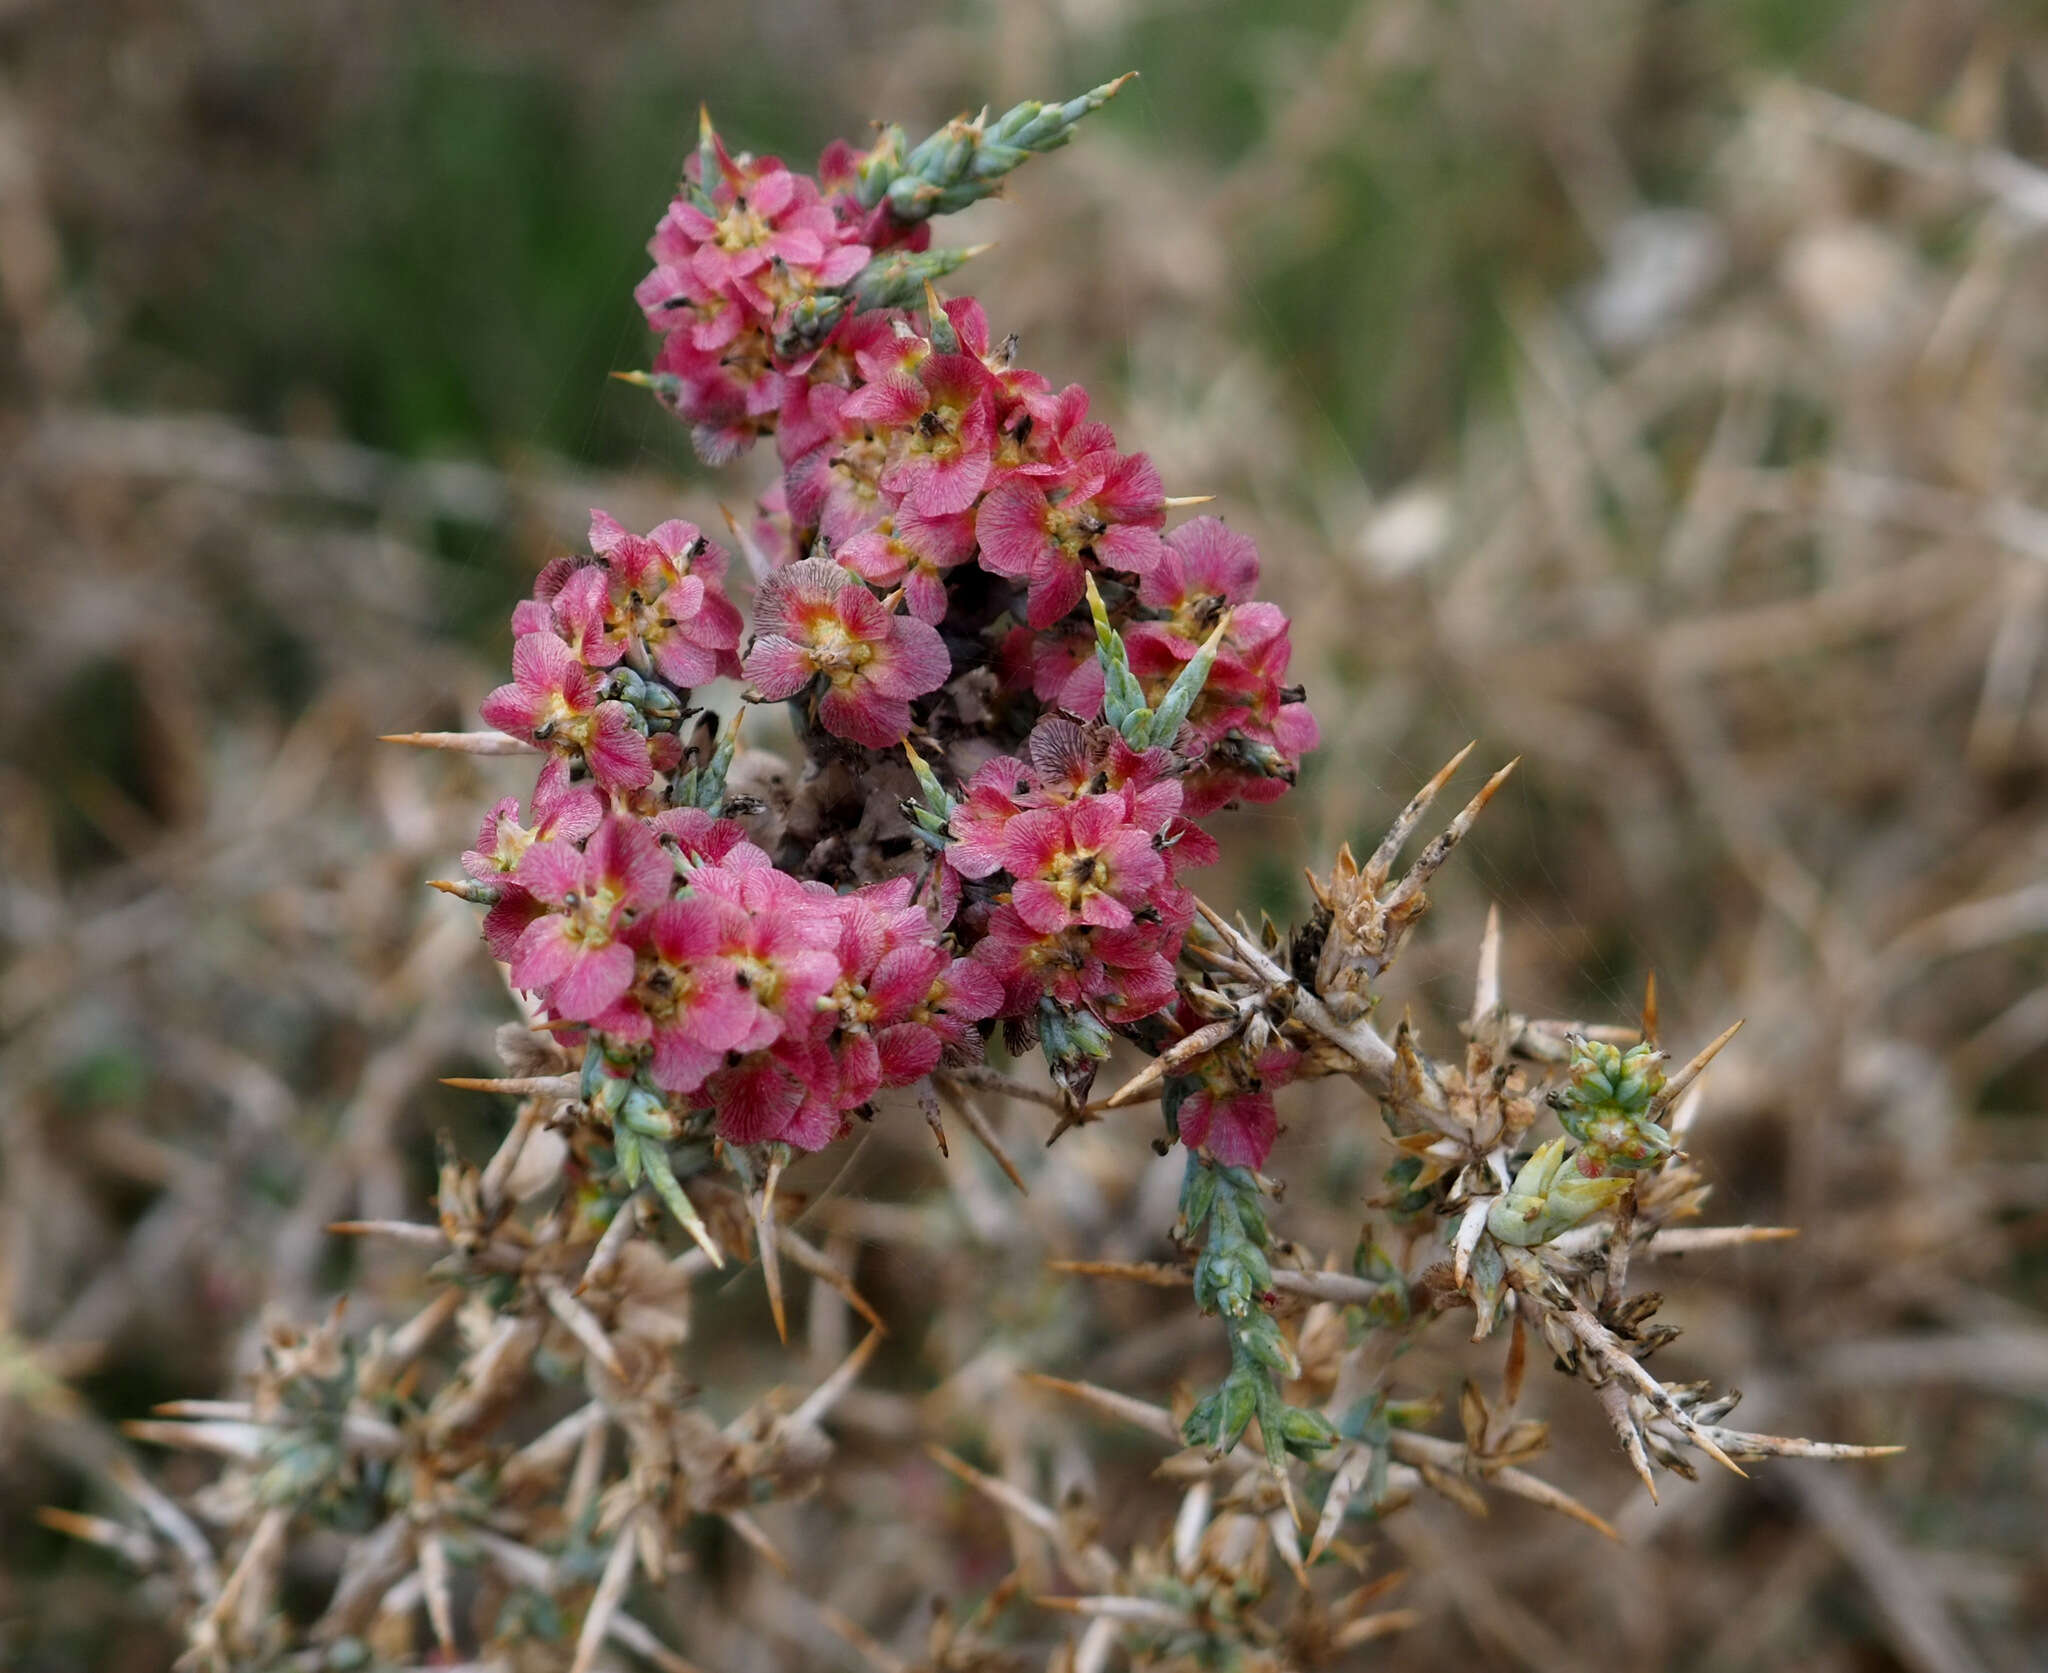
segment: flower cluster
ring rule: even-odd
[[[1030,1018],[1044,1002],[1125,1024],[1152,1015],[1173,1002],[1175,956],[1194,911],[1192,897],[1179,882],[1180,870],[1215,858],[1214,840],[1182,817],[1181,761],[1165,749],[1134,750],[1113,728],[1055,717],[1041,722],[1027,740],[1024,755],[991,758],[975,775],[949,817],[945,864],[984,905],[974,957],[1001,979],[1006,1017]]]
[[[662,342],[650,383],[714,461],[772,433],[784,468],[763,505],[751,639],[725,590],[726,554],[683,521],[639,535],[594,512],[587,557],[555,560],[514,614],[514,678],[485,701],[485,721],[547,755],[523,825],[516,801],[498,804],[465,862],[493,950],[605,1085],[630,1084],[639,1140],[710,1129],[732,1145],[823,1146],[878,1092],[975,1058],[999,1020],[1016,1050],[1038,1042],[1069,1092],[1082,1093],[1118,1031],[1156,1050],[1157,1019],[1175,1005],[1177,960],[1196,909],[1181,874],[1216,853],[1200,815],[1284,792],[1317,732],[1288,668],[1287,618],[1255,597],[1259,559],[1252,541],[1208,516],[1172,528],[1159,472],[1091,413],[1088,393],[1024,368],[972,298],[938,299],[929,283],[966,258],[930,249],[930,214],[965,203],[1116,90],[1114,85],[1064,106],[1029,106],[906,152],[892,130],[868,153],[833,147],[815,178],[727,149],[710,127],[649,247],[655,264],[635,294]],[[737,736],[692,705],[692,691],[719,676],[745,679],[747,702],[788,704],[810,761],[786,808],[725,794]],[[1217,1143],[1235,1159],[1263,1160],[1257,1128],[1219,1086]]]
[[[589,559],[556,559],[540,573],[533,593],[513,611],[513,680],[489,694],[479,712],[488,725],[546,751],[552,758],[534,802],[537,816],[564,796],[571,779],[587,780],[622,805],[650,811],[660,808],[687,753],[679,734],[690,688],[719,675],[737,675],[742,618],[722,589],[727,556],[689,523],[669,520],[644,536],[630,534],[605,512],[592,512]]]

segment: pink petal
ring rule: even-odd
[[[545,708],[545,697],[532,688],[514,682],[499,686],[486,696],[479,708],[480,718],[494,729],[522,739],[529,739]]]
[[[975,515],[975,533],[980,546],[982,567],[996,574],[1015,578],[1028,574],[1050,544],[1045,525],[1048,502],[1042,490],[1028,480],[1012,478],[997,485],[984,498]]]
[[[865,985],[870,999],[884,1016],[900,1016],[926,998],[939,974],[951,962],[941,949],[924,945],[897,948],[885,954],[875,966]]]
[[[1070,920],[1068,908],[1049,883],[1037,878],[1025,878],[1016,882],[1011,891],[1011,905],[1023,922],[1032,929],[1044,934],[1056,933],[1066,927]],[[1123,922],[1128,923],[1131,919],[1126,911]]]
[[[1071,612],[1085,595],[1085,571],[1080,563],[1048,544],[1041,551],[1031,576],[1027,605],[1027,620],[1030,627],[1041,630],[1050,627]]]
[[[1005,867],[1016,877],[1037,877],[1048,871],[1068,847],[1068,822],[1066,810],[1059,808],[1036,808],[1021,813],[1006,821],[995,845]]]
[[[758,637],[743,662],[744,675],[764,700],[775,701],[792,697],[814,678],[815,669],[809,649],[779,634]]]
[[[586,943],[567,971],[547,993],[547,1003],[558,1015],[576,1020],[588,1020],[616,1002],[632,984],[635,965],[633,954],[623,943],[611,942],[600,947]]]
[[[519,884],[541,900],[560,905],[570,893],[583,889],[586,867],[583,854],[570,841],[539,841],[529,847],[519,863],[515,875]]]
[[[916,617],[892,617],[885,646],[865,670],[866,680],[881,695],[892,697],[914,697],[939,688],[951,675],[951,659],[938,628]]]
[[[928,458],[924,469],[917,473],[909,493],[909,503],[923,516],[940,517],[968,510],[979,496],[991,473],[992,460],[987,448],[969,449],[964,447],[950,458]]]
[[[938,1066],[943,1048],[939,1036],[928,1027],[918,1024],[904,1024],[882,1029],[876,1041],[882,1084],[889,1086],[909,1085]]]
[[[804,1100],[801,1088],[764,1055],[710,1077],[705,1086],[713,1099],[719,1134],[729,1142],[746,1146],[776,1138]]]
[[[1268,1094],[1246,1092],[1229,1097],[1214,1108],[1209,1121],[1206,1142],[1212,1156],[1224,1165],[1257,1168],[1264,1166],[1277,1136],[1277,1117],[1272,1098]]]
[[[679,1022],[656,1029],[649,1073],[656,1087],[669,1092],[695,1092],[722,1060],[723,1052],[692,1038],[688,1029]]]
[[[871,748],[886,749],[901,741],[910,729],[910,712],[907,700],[883,696],[870,681],[856,681],[851,687],[829,689],[819,707],[819,719],[832,733]]]
[[[843,569],[829,558],[806,559],[773,572],[762,584],[755,605],[756,630],[762,633],[803,637],[805,620],[816,611],[833,609],[847,578]]]
[[[483,935],[492,957],[497,961],[509,964],[516,955],[517,944],[526,930],[546,910],[541,902],[522,889],[507,885],[498,902],[487,911],[483,925]]]
[[[647,785],[654,777],[647,738],[632,725],[632,711],[624,702],[608,701],[597,706],[591,738],[584,755],[594,780],[608,789],[633,790]]]
[[[917,378],[900,371],[892,371],[856,390],[841,407],[843,417],[865,424],[889,428],[901,428],[909,425],[927,410],[931,400],[927,390]]]
[[[919,564],[903,577],[904,598],[911,614],[918,621],[935,625],[943,621],[949,607],[949,597],[945,583],[930,569]]]

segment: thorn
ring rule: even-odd
[[[1653,1233],[1644,1245],[1644,1252],[1651,1257],[1679,1256],[1741,1246],[1753,1243],[1786,1240],[1800,1236],[1799,1227],[1739,1225],[1719,1227],[1663,1228]]]
[[[1181,1442],[1180,1429],[1170,1410],[1094,1384],[1064,1379],[1033,1371],[1020,1372],[1021,1380],[1080,1401],[1107,1415],[1132,1424],[1177,1445]]]
[[[157,1550],[155,1542],[145,1533],[108,1518],[83,1514],[57,1507],[41,1506],[34,1512],[39,1523],[69,1537],[100,1546],[118,1555],[135,1567],[145,1569],[151,1566]]]
[[[1081,1260],[1053,1259],[1046,1262],[1048,1270],[1069,1275],[1122,1279],[1162,1288],[1179,1288],[1191,1282],[1191,1274],[1184,1268],[1163,1263],[1104,1260]]]
[[[603,1327],[592,1313],[573,1297],[558,1279],[544,1276],[538,1280],[538,1287],[549,1308],[585,1349],[613,1378],[625,1381],[626,1370]]]
[[[1493,775],[1444,831],[1428,844],[1399,883],[1387,896],[1383,904],[1389,909],[1416,897],[1466,834],[1502,784],[1518,765],[1520,757],[1516,757]]]
[[[437,1530],[423,1530],[418,1540],[419,1575],[431,1625],[438,1644],[444,1652],[452,1653],[455,1645],[454,1618],[447,1551]]]
[[[1167,509],[1175,509],[1200,505],[1212,502],[1217,496],[1210,494],[1165,497],[1162,503]]]
[[[378,741],[415,747],[486,756],[506,756],[542,752],[533,743],[498,732],[413,732],[380,735]]]
[[[1475,1029],[1502,1009],[1501,974],[1502,927],[1498,903],[1491,903],[1480,949],[1471,1024]]]
[[[1629,1407],[1627,1392],[1618,1382],[1610,1381],[1599,1390],[1599,1398],[1632,1466],[1655,1505],[1660,1501],[1642,1438]]]
[[[778,1156],[770,1162],[763,1187],[756,1201],[756,1236],[771,1311],[779,1339],[785,1347],[789,1341],[779,1261],[778,1242],[773,1216],[775,1196],[783,1167],[783,1160]]]
[[[741,1510],[728,1510],[721,1513],[728,1525],[786,1579],[792,1577],[793,1571],[788,1561],[775,1546],[766,1533],[749,1514]]]
[[[1654,1047],[1658,1044],[1658,1029],[1659,1023],[1656,975],[1653,969],[1648,973],[1641,1017],[1641,1031],[1643,1040]]]
[[[842,1271],[828,1259],[824,1252],[814,1247],[790,1227],[777,1227],[779,1245],[798,1266],[833,1289],[880,1335],[887,1335],[886,1327],[877,1312],[856,1289],[850,1275]]]
[[[877,1350],[886,1333],[878,1323],[847,1357],[791,1414],[787,1421],[792,1428],[815,1426],[853,1383]]]
[[[1476,746],[1476,738],[1462,748],[1413,796],[1393,822],[1363,870],[1368,883],[1376,895],[1384,883],[1398,854],[1437,795]]]
[[[640,1512],[636,1503],[618,1527],[579,1632],[570,1673],[591,1673],[612,1621],[622,1603],[631,1578],[635,1555],[635,1526]]]
[[[448,1242],[446,1235],[438,1225],[396,1221],[339,1221],[326,1224],[324,1229],[331,1234],[347,1236],[380,1237],[415,1246],[441,1248]]]
[[[1028,1185],[1003,1145],[992,1125],[974,1102],[962,1095],[955,1094],[950,1100],[972,1135],[989,1153],[1020,1194],[1029,1195]]]
[[[494,1077],[441,1077],[440,1084],[462,1090],[519,1095],[559,1095],[565,1097],[576,1097],[581,1091],[580,1077],[569,1075],[554,1076]]]
[[[1737,1019],[1682,1068],[1669,1078],[1650,1102],[1648,1113],[1651,1120],[1660,1121],[1663,1115],[1686,1091],[1742,1027],[1746,1019]]]
[[[979,1471],[946,1449],[935,1444],[928,1444],[925,1449],[927,1455],[949,1472],[993,1501],[1018,1515],[1048,1536],[1057,1539],[1060,1534],[1059,1518],[1054,1512],[1006,1482]]]
[[[1225,1042],[1244,1027],[1247,1019],[1243,1014],[1209,1024],[1184,1036],[1099,1104],[1090,1108],[1115,1109],[1136,1101],[1141,1095],[1174,1071]]]
[[[776,567],[762,550],[749,531],[744,528],[730,508],[721,503],[719,510],[735,542],[740,548],[756,583],[763,582]]]

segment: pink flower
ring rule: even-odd
[[[974,1024],[995,1015],[1003,1003],[1003,984],[984,966],[928,945],[901,948],[883,957],[867,986],[869,999],[878,1010],[877,1043],[885,1085],[908,1085],[937,1066],[949,1053],[957,1060],[976,1061],[981,1057],[981,1037]]]
[[[1192,1150],[1207,1146],[1213,1158],[1227,1166],[1263,1167],[1277,1135],[1277,1118],[1272,1096],[1264,1092],[1238,1092],[1220,1095],[1204,1090],[1192,1094],[1180,1108],[1178,1119],[1182,1139]]]
[[[1159,564],[1143,579],[1139,590],[1140,602],[1154,609],[1194,614],[1181,625],[1183,634],[1192,633],[1197,643],[1206,636],[1200,617],[1209,614],[1211,627],[1218,612],[1207,601],[1234,605],[1249,600],[1259,577],[1260,563],[1256,543],[1228,527],[1219,517],[1207,516],[1190,520],[1165,536]]]
[[[1092,628],[1080,625],[1054,631],[1038,631],[1022,626],[1012,629],[998,647],[997,666],[1006,688],[1029,691],[1044,707],[1087,720],[1099,714],[1105,694],[1105,680],[1097,654]]]
[[[1213,1158],[1226,1166],[1264,1167],[1278,1133],[1277,1117],[1271,1091],[1292,1079],[1300,1061],[1299,1053],[1273,1046],[1252,1065],[1220,1061],[1220,1055],[1204,1060],[1203,1085],[1180,1104],[1177,1119],[1181,1139],[1191,1150],[1206,1147]]]
[[[663,398],[692,428],[692,445],[708,465],[728,464],[758,436],[772,430],[792,378],[775,362],[769,337],[764,328],[751,327],[721,351],[695,348],[686,332],[670,333],[655,356],[653,372],[677,380],[674,394]]]
[[[641,821],[624,815],[605,819],[582,850],[563,840],[539,842],[528,849],[515,873],[518,884],[550,910],[527,927],[513,952],[512,979],[516,986],[538,993],[555,1016],[589,1021],[621,998],[634,981],[635,956],[623,937],[639,915],[662,903],[674,879],[673,865]]]
[[[779,1031],[761,1004],[745,964],[731,954],[747,944],[749,927],[744,912],[716,896],[698,895],[662,904],[636,927],[631,938],[644,963],[630,993],[594,1020],[612,1038],[627,1042],[651,1042],[650,1079],[664,1091],[692,1092],[721,1064],[727,1052],[740,1048],[757,1035]]]
[[[945,862],[963,877],[978,881],[1004,869],[1003,836],[1010,821],[1021,814],[1038,788],[1035,777],[1022,759],[1000,755],[985,763],[974,775],[953,811],[948,828],[952,841],[945,851]]]
[[[802,1150],[821,1149],[844,1129],[838,1069],[829,1050],[819,1043],[788,1041],[769,1051],[756,1053],[710,1077],[704,1086],[717,1116],[718,1132],[727,1142],[738,1145],[784,1142]]]
[[[482,931],[493,958],[509,963],[521,934],[547,908],[513,879],[519,864],[535,841],[558,840],[578,845],[599,825],[604,806],[592,790],[568,785],[566,767],[559,759],[551,759],[542,773],[531,799],[535,825],[530,828],[519,824],[517,798],[500,798],[483,820],[475,847],[461,855],[462,867],[471,878],[498,888],[498,898],[486,912]]]
[[[998,847],[1005,868],[1014,878],[1010,901],[1020,917],[1033,928],[1047,933],[1077,923],[1115,929],[1132,924],[1134,909],[1147,905],[1152,891],[1165,880],[1166,868],[1148,833],[1126,821],[1127,808],[1121,797],[1087,796],[1066,806],[1030,809],[1007,821]]]
[[[961,353],[931,353],[911,373],[893,371],[853,392],[840,408],[843,418],[895,432],[888,461],[879,478],[883,491],[904,497],[912,510],[932,518],[969,510],[989,480],[993,462],[995,382],[978,359]]]
[[[709,866],[693,872],[688,880],[693,893],[720,899],[740,910],[740,916],[722,915],[719,955],[734,962],[759,1010],[754,1028],[739,1047],[751,1051],[787,1037],[808,1037],[818,1020],[818,1003],[839,980],[840,966],[831,949],[838,934],[831,893],[813,894],[804,884],[771,866],[743,864]]]
[[[666,329],[676,311],[671,299],[677,296],[700,306],[714,298],[727,298],[764,319],[795,293],[843,284],[865,267],[871,251],[847,237],[833,211],[822,202],[815,182],[790,172],[777,158],[735,159],[718,146],[719,180],[706,183],[712,208],[708,214],[684,196],[673,200],[648,247],[657,267],[636,293],[653,329]]]
[[[910,728],[910,699],[938,688],[950,674],[950,659],[937,630],[923,620],[890,614],[859,579],[829,559],[809,559],[773,573],[763,585],[756,603],[757,636],[744,662],[744,672],[764,701],[793,697],[818,676],[826,681],[817,716],[829,732],[878,749],[899,742]]]
[[[637,650],[664,680],[683,691],[720,675],[737,676],[742,617],[724,595],[721,584],[728,560],[723,550],[707,542],[694,525],[672,519],[643,536],[631,534],[605,512],[591,512],[590,543],[603,562],[576,570],[562,586],[554,605],[555,618],[586,665],[608,668]]]
[[[938,518],[925,516],[905,506],[870,529],[846,541],[835,553],[841,563],[874,584],[886,587],[901,583],[910,612],[920,620],[936,625],[944,619],[949,604],[943,573],[969,560],[976,545],[971,517],[964,513]]]
[[[559,757],[581,763],[603,789],[620,791],[635,790],[651,782],[653,771],[646,736],[636,728],[634,711],[621,701],[600,701],[601,677],[578,661],[571,648],[550,632],[522,634],[513,650],[514,681],[493,691],[479,708],[482,719],[496,729],[540,745]]]
[[[1041,720],[1025,743],[1032,771],[1047,798],[1067,802],[1087,794],[1121,793],[1130,822],[1146,833],[1158,834],[1180,809],[1182,797],[1178,776],[1180,764],[1164,747],[1135,751],[1116,730],[1104,724],[1084,726],[1057,716]]]
[[[1127,1022],[1153,1015],[1173,1002],[1175,991],[1173,956],[1177,954],[1185,924],[1159,926],[1138,922],[1123,930],[1064,929],[1047,933],[1032,928],[1012,906],[998,906],[988,919],[987,931],[969,955],[1000,981],[1004,989],[1003,1016],[1029,1016],[1043,997],[1072,1009],[1089,1009],[1111,1022]]]
[[[463,853],[461,861],[466,874],[480,882],[499,882],[515,871],[528,849],[536,840],[558,840],[580,845],[602,821],[604,806],[598,796],[588,788],[569,785],[559,763],[549,762],[530,799],[535,825],[529,829],[518,822],[518,798],[501,798],[483,819],[475,847]]]
[[[1052,495],[1039,480],[1021,476],[1008,478],[991,489],[977,511],[976,527],[984,569],[1028,583],[1027,620],[1034,630],[1051,626],[1080,603],[1090,568],[1109,568],[1145,575],[1159,562],[1163,545],[1156,531],[1164,521],[1163,491],[1156,471],[1144,454],[1120,456],[1107,449],[1084,456],[1051,481]]]

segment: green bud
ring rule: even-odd
[[[1232,1370],[1222,1386],[1217,1438],[1214,1444],[1219,1450],[1227,1452],[1237,1444],[1257,1411],[1263,1379],[1243,1368]]]
[[[1134,748],[1170,745],[1179,732],[1204,687],[1215,662],[1219,646],[1228,624],[1227,616],[1212,632],[1193,658],[1181,671],[1149,720],[1145,740],[1131,739]]]
[[[978,251],[974,249],[934,249],[917,252],[892,252],[875,258],[854,277],[848,288],[853,303],[861,310],[911,307],[922,299],[926,285],[957,270]]]
[[[707,213],[712,213],[711,195],[722,177],[718,151],[718,139],[706,106],[700,105],[700,130],[697,151],[698,177],[691,194],[698,208]]]
[[[1259,1364],[1290,1379],[1300,1374],[1300,1364],[1279,1327],[1270,1315],[1261,1311],[1253,1314],[1239,1332],[1238,1340],[1244,1351]]]
[[[1564,1161],[1567,1148],[1566,1140],[1559,1138],[1548,1141],[1537,1149],[1518,1172],[1510,1188],[1511,1195],[1541,1198],[1546,1193]]]
[[[1058,105],[1026,100],[991,122],[955,120],[919,144],[873,195],[876,202],[885,194],[897,218],[910,221],[957,211],[994,192],[998,180],[1034,154],[1053,150],[1068,142],[1077,123],[1116,95],[1130,78],[1125,76]],[[869,178],[862,178],[862,197],[872,188]]]
[[[709,1252],[713,1247],[705,1223],[684,1191],[675,1173],[665,1146],[651,1142],[641,1146],[648,1178],[667,1207],[693,1239]]]
[[[662,1099],[643,1086],[633,1085],[614,1120],[615,1131],[622,1127],[643,1136],[659,1140],[673,1139],[679,1131],[679,1124]]]
[[[892,124],[883,130],[875,146],[855,164],[858,199],[864,209],[872,209],[880,203],[888,188],[902,173],[907,135],[900,126]]]
[[[1337,1444],[1339,1436],[1334,1426],[1323,1414],[1309,1409],[1289,1406],[1284,1408],[1276,1425],[1281,1443],[1287,1451],[1304,1458],[1309,1458]]]
[[[1608,1176],[1587,1177],[1575,1158],[1568,1165],[1564,1153],[1567,1141],[1560,1138],[1547,1142],[1518,1173],[1511,1189],[1493,1202],[1487,1214],[1487,1231],[1502,1243],[1517,1247],[1537,1247],[1599,1212],[1614,1206],[1629,1191],[1629,1181]]]
[[[958,800],[947,791],[918,751],[906,740],[903,746],[911,768],[920,788],[926,808],[943,824],[948,821],[958,805]]]
[[[613,1142],[615,1160],[629,1188],[636,1188],[642,1178],[644,1162],[641,1138],[631,1127],[621,1126],[614,1129]]]
[[[1181,1217],[1191,1233],[1203,1227],[1209,1219],[1219,1186],[1217,1170],[1204,1162],[1197,1154],[1190,1152],[1181,1195]]]

